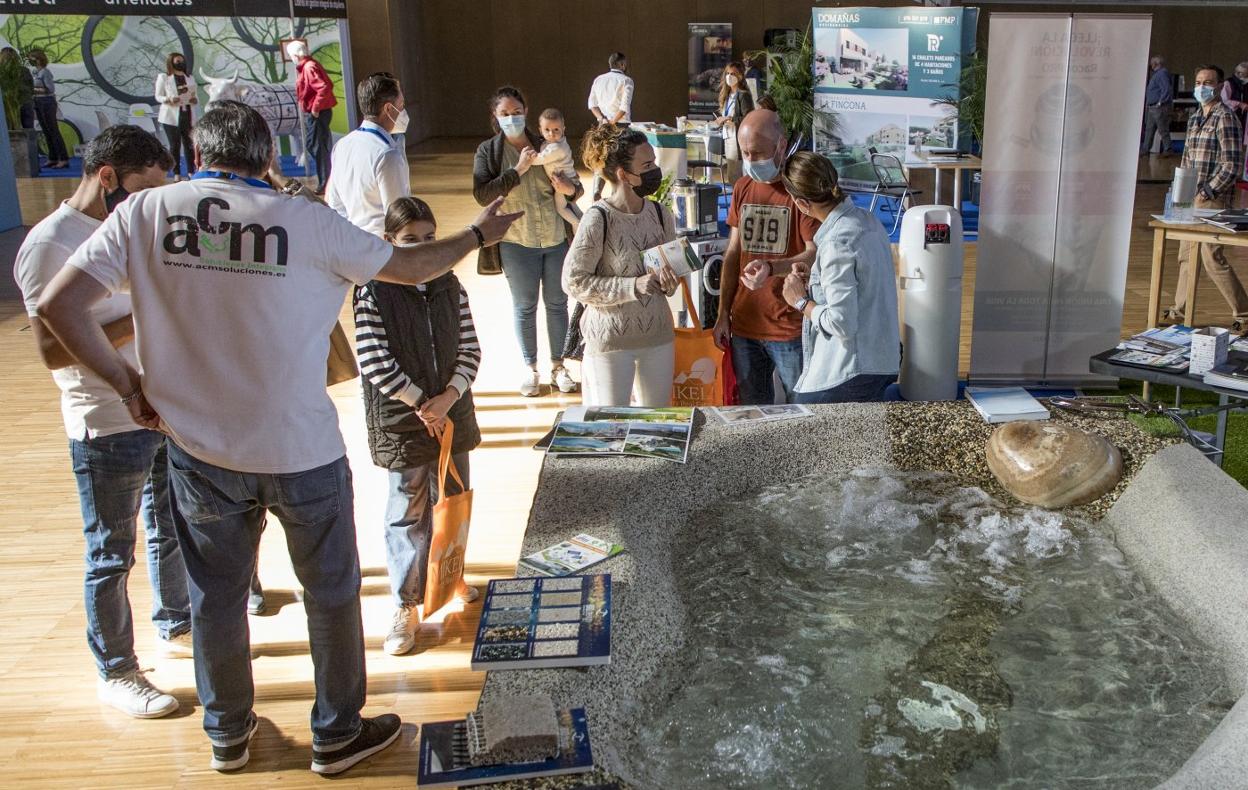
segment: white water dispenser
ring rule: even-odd
[[[910,401],[956,400],[957,395],[963,272],[963,233],[960,212],[948,206],[929,205],[909,208],[903,216],[899,245],[900,265],[899,290],[902,324],[903,356],[899,381],[901,396]]]

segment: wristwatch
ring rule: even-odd
[[[809,304],[810,300],[808,297],[801,297],[798,301],[793,308],[799,312],[804,312],[805,307]]]

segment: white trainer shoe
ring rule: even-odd
[[[166,716],[176,711],[180,705],[174,697],[161,691],[150,684],[139,669],[129,674],[109,679],[99,678],[97,685],[97,693],[100,700],[136,718],[158,718]]]
[[[557,366],[552,371],[552,386],[563,393],[574,393],[578,391],[580,386],[577,382],[573,380],[565,366]]]
[[[168,638],[157,637],[157,651],[160,658],[175,659],[186,659],[193,658],[193,643],[190,630]]]
[[[416,637],[416,632],[420,624],[420,615],[416,604],[400,606],[395,612],[391,629],[384,642],[383,651],[390,655],[403,655],[409,652],[415,647]]]
[[[538,372],[533,369],[527,369],[522,379],[519,390],[520,394],[525,397],[535,397],[539,395],[541,391],[540,384],[540,378]]]

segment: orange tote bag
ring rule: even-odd
[[[674,341],[675,361],[672,395],[672,405],[681,407],[724,406],[723,367],[723,351],[715,344],[712,330],[703,328],[686,281],[682,279],[680,283],[688,313],[693,324],[691,328],[676,328]]]
[[[455,596],[464,574],[464,560],[468,536],[472,505],[472,490],[466,490],[451,457],[451,452],[454,429],[453,423],[448,420],[442,437],[438,469],[438,500],[433,509],[432,536],[428,559],[424,612],[426,617],[441,608]],[[462,493],[447,496],[446,483],[448,474],[458,485]]]

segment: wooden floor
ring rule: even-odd
[[[309,770],[312,685],[304,619],[279,529],[266,531],[261,551],[261,576],[270,595],[270,616],[251,618],[259,731],[246,772],[226,777],[208,769],[209,745],[201,730],[191,662],[155,660],[149,619],[150,587],[141,566],[130,576],[138,655],[154,681],[177,696],[183,707],[175,719],[133,720],[96,702],[94,669],[83,636],[81,520],[59,410],[57,390],[39,360],[10,276],[0,277],[0,400],[8,417],[0,433],[0,454],[9,459],[0,491],[0,752],[5,786],[73,787],[324,786]],[[485,442],[471,457],[476,508],[466,566],[471,584],[512,572],[541,462],[529,446],[545,431],[558,409],[576,401],[565,397],[516,397],[519,351],[511,329],[510,304],[503,277],[478,277],[469,260],[458,269],[470,293],[485,357],[475,393]],[[391,658],[379,650],[391,613],[381,528],[386,476],[368,461],[357,381],[333,388],[355,478],[369,673],[368,714],[394,711],[411,723],[459,716],[474,705],[484,676],[467,669],[476,609],[449,614],[440,641],[419,654]],[[473,141],[437,141],[411,155],[413,191],[430,202],[444,229],[463,227],[477,212],[469,191]],[[1152,235],[1143,226],[1164,197],[1165,184],[1139,185],[1123,324],[1124,333],[1144,326]],[[411,786],[417,765],[416,728],[407,726],[399,745],[343,776],[338,787]],[[24,221],[34,224],[75,186],[65,179],[42,179],[20,183]],[[962,368],[968,364],[975,249],[968,244]],[[1205,278],[1201,290],[1202,318],[1212,323],[1229,320],[1221,298]],[[0,259],[9,271],[21,232],[0,233]],[[1172,270],[1164,287],[1172,294],[1175,274]]]

